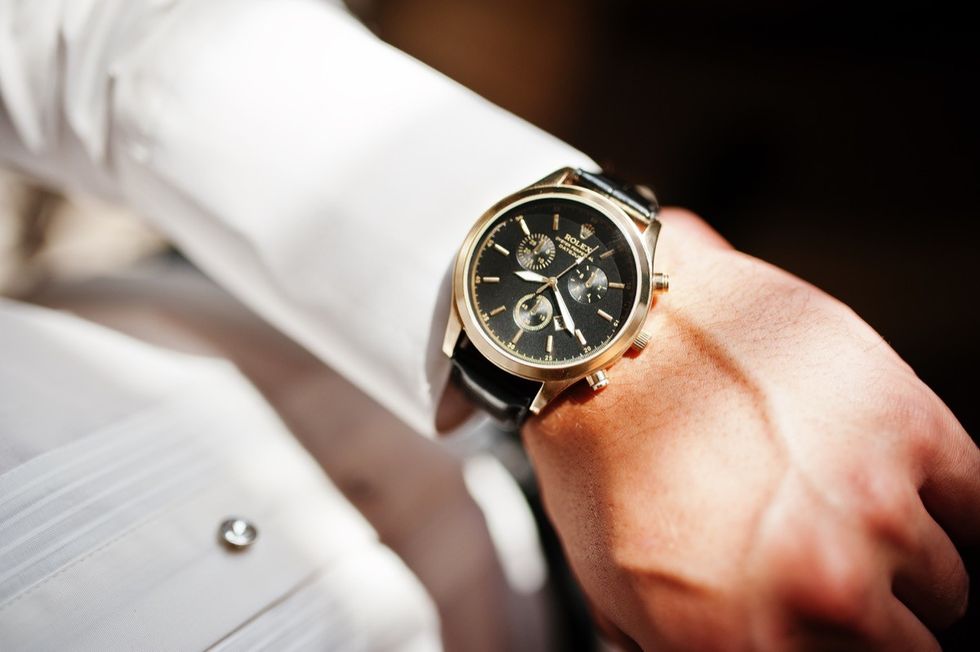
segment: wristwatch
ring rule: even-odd
[[[651,338],[643,329],[654,293],[669,290],[668,275],[653,272],[654,254],[660,230],[657,199],[647,187],[626,185],[602,174],[565,167],[493,205],[476,221],[460,248],[452,274],[452,302],[442,350],[452,361],[452,382],[508,429],[518,430],[529,414],[537,414],[563,391],[583,379],[597,392],[611,382],[607,370],[631,348],[642,350]]]

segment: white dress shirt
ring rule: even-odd
[[[103,196],[127,204],[165,233],[216,281],[421,433],[432,434],[435,408],[448,376],[448,364],[439,351],[449,298],[446,273],[468,226],[494,201],[564,165],[591,165],[583,155],[379,41],[341,7],[316,0],[0,0],[0,163],[60,188]],[[163,351],[59,313],[0,301],[0,649],[293,649],[434,649],[440,646],[437,616],[417,581],[327,480],[256,392],[226,363]],[[261,529],[256,545],[238,553],[216,542],[219,519],[235,513],[254,519]]]
[[[474,220],[497,200],[565,165],[592,165],[580,153],[380,41],[343,9],[316,0],[126,0],[1,0],[0,5],[0,87],[7,112],[0,112],[0,157],[9,164],[60,186],[96,192],[128,203],[172,238],[198,265],[238,297],[423,434],[433,432],[435,408],[448,376],[448,362],[439,351],[449,303],[447,275],[454,253]]]

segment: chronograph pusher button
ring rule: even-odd
[[[602,369],[586,376],[586,379],[591,389],[596,392],[608,386],[609,382],[608,376]]]

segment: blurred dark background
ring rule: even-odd
[[[566,140],[622,176],[654,185],[663,203],[688,207],[704,216],[740,249],[780,265],[845,301],[878,330],[948,404],[975,438],[980,429],[976,371],[980,365],[980,311],[977,304],[980,167],[977,22],[965,10],[926,1],[876,8],[841,2],[806,3],[621,0],[379,0],[351,4],[381,36],[502,106]],[[975,650],[980,631],[977,590],[967,618],[941,637],[946,650]],[[965,550],[972,577],[980,577],[980,554]]]

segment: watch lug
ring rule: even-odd
[[[451,358],[453,354],[462,330],[462,324],[457,314],[455,305],[450,307],[448,320],[442,347],[442,351],[446,356]]]
[[[566,389],[577,382],[576,380],[563,380],[559,381],[547,381],[543,383],[541,388],[536,395],[529,408],[532,413],[536,415],[555,398]]]
[[[569,179],[573,178],[575,174],[575,170],[569,166],[558,170],[548,175],[542,179],[528,186],[528,188],[542,186],[557,186],[566,184]]]
[[[641,237],[643,243],[646,250],[649,265],[652,273],[654,261],[654,256],[659,236],[661,225],[659,220],[654,219],[642,232]]]

